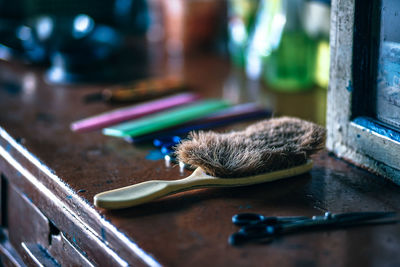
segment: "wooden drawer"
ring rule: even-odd
[[[34,205],[30,199],[14,186],[6,182],[4,175],[1,189],[2,201],[1,219],[3,231],[8,232],[9,243],[14,251],[20,259],[10,261],[17,262],[21,260],[28,266],[44,265],[45,266],[93,266],[87,258],[76,248],[72,245],[52,222],[46,218],[40,210]],[[11,258],[9,256],[4,258]]]

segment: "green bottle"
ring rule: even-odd
[[[249,39],[254,28],[255,20],[259,3],[259,0],[228,0],[229,7],[228,12],[229,19],[228,24],[228,47],[230,55],[231,60],[235,65],[240,67],[244,67],[245,63],[245,51],[246,51]]]
[[[305,24],[305,29],[309,37],[311,35],[313,39],[317,40],[316,57],[316,62],[315,73],[314,77],[316,85],[321,88],[328,88],[329,76],[330,54],[329,40],[330,26],[330,0],[308,0],[306,4],[305,17],[306,17]]]
[[[315,41],[310,38],[303,31],[287,31],[282,34],[280,43],[277,49],[273,50],[270,55],[264,59],[264,70],[263,77],[268,84],[278,90],[287,91],[296,91],[308,89],[312,87],[314,80],[316,45]]]
[[[316,41],[306,33],[303,26],[304,16],[304,0],[262,0],[256,21],[255,29],[247,53],[247,61],[246,70],[249,76],[254,78],[259,71],[258,76],[262,77],[268,86],[276,90],[283,91],[297,91],[306,90],[312,87],[314,82],[316,47]]]

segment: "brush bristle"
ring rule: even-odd
[[[211,131],[203,132],[192,132],[187,140],[178,145],[176,150],[179,160],[191,165],[200,167],[207,173],[214,176],[224,178],[249,176],[267,172],[289,168],[306,163],[309,156],[324,147],[326,133],[324,128],[313,123],[296,118],[284,117],[261,121],[251,126],[242,131],[227,133],[216,133]]]

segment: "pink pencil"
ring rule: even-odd
[[[199,99],[199,95],[191,93],[183,93],[139,104],[103,113],[90,117],[71,123],[70,127],[72,131],[79,132],[101,129],[105,127],[119,123],[124,121],[133,119],[141,117],[149,114],[154,113],[177,106],[186,104],[191,103]]]

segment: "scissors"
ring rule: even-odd
[[[287,216],[283,217],[269,216],[264,216],[260,214],[254,213],[241,213],[233,216],[232,219],[233,224],[240,226],[254,225],[258,224],[269,225],[277,224],[287,222],[292,222],[300,220],[309,219],[309,217],[303,216]]]
[[[333,214],[330,212],[326,212],[323,216],[303,217],[305,216],[289,217],[266,217],[260,214],[248,213],[237,214],[232,217],[232,221],[235,225],[242,226],[240,230],[230,236],[229,243],[233,245],[240,245],[250,241],[270,241],[274,238],[288,234],[316,229],[334,229],[359,225],[396,223],[399,220],[379,221],[379,219],[393,217],[397,214],[394,212],[379,212],[356,212]]]

